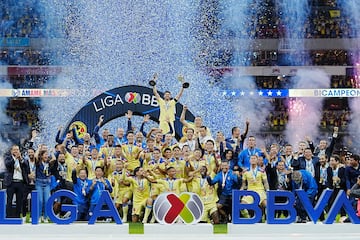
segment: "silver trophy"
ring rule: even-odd
[[[183,75],[178,75],[178,80],[182,83],[182,87],[185,88],[189,88],[190,84],[189,82],[185,82],[184,77]]]
[[[153,78],[149,81],[149,85],[153,87],[154,86],[156,85],[156,81],[158,77],[158,75],[156,72],[153,76]]]

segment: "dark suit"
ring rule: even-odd
[[[269,164],[268,164],[265,169],[267,175],[269,187],[270,190],[291,190],[291,184],[289,181],[287,184],[283,185],[279,183],[277,168],[276,166],[272,166]],[[287,179],[291,179],[291,174],[286,174]]]
[[[287,161],[287,157],[286,155],[282,155],[282,156],[285,160],[287,169],[291,168],[290,167],[294,169],[292,170],[300,170],[300,162],[291,155],[291,158],[289,162]]]
[[[336,141],[337,141],[337,137],[332,137],[332,139],[330,144],[327,148],[326,146],[325,153],[326,157],[329,162],[329,160],[331,155],[332,155],[335,145]],[[314,147],[313,143],[311,142],[310,141],[309,146],[311,149],[314,155],[314,156],[318,156],[319,158],[320,149]]]
[[[328,167],[327,170],[327,187],[331,189],[333,189],[334,192],[333,192],[328,204],[328,208],[329,210],[335,200],[336,197],[340,190],[344,190],[346,193],[346,185],[345,168],[343,167],[338,168],[338,174],[337,174],[340,179],[340,183],[334,185],[333,180],[333,171],[331,167]],[[344,208],[341,208],[340,212],[341,216],[345,216],[346,214]]]
[[[24,186],[23,202],[22,211],[24,217],[30,209],[30,205],[28,203],[28,196],[33,190],[37,190],[35,188],[35,183],[30,181],[30,179],[29,178],[29,183]],[[26,166],[27,174],[28,177],[31,172],[30,163],[29,164],[29,159],[25,159],[24,162]]]
[[[291,181],[290,181],[286,184],[279,183],[277,168],[276,166],[271,166],[271,164],[268,164],[265,169],[267,175],[268,181],[269,186],[270,190],[284,190],[291,191]],[[278,203],[285,203],[287,202],[287,198],[285,197],[275,197],[275,202]],[[288,216],[288,212],[287,211],[277,210],[276,212],[276,216],[279,218],[281,214],[284,214],[284,216]],[[290,179],[291,179],[291,174],[287,174],[287,178]]]
[[[314,177],[318,184],[319,184],[320,176],[320,167],[319,158],[317,157],[312,157],[312,161],[311,159],[314,169]],[[307,161],[304,156],[302,156],[298,158],[299,164],[299,170],[306,170],[306,161]]]
[[[343,167],[338,168],[338,176],[340,179],[340,183],[338,186],[334,186],[333,181],[333,171],[331,167],[328,167],[327,170],[327,186],[331,189],[341,189],[345,191],[346,191],[346,181],[345,172],[345,168]]]
[[[17,180],[13,179],[14,175],[15,167],[15,162],[14,157],[10,155],[5,158],[5,164],[7,171],[5,172],[4,179],[4,185],[6,186],[7,192],[7,207],[6,209],[7,213],[7,217],[15,217],[19,218],[22,211],[22,207],[23,195],[25,189],[25,185],[28,184],[28,177],[27,172],[28,174],[27,166],[23,160],[19,162],[23,180]],[[11,216],[12,202],[14,194],[16,195],[16,206],[15,215]]]

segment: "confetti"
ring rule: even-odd
[[[211,14],[196,1],[174,1],[159,0],[137,1],[84,1],[41,1],[49,30],[59,31],[54,25],[62,22],[60,35],[64,35],[63,53],[58,61],[66,65],[71,66],[71,70],[64,76],[59,76],[54,82],[50,83],[52,87],[79,90],[77,96],[62,100],[50,99],[43,100],[40,115],[44,131],[42,137],[46,143],[52,144],[58,125],[65,125],[80,108],[93,97],[91,93],[95,89],[103,91],[125,85],[135,84],[148,86],[148,81],[156,71],[159,75],[158,86],[159,91],[170,90],[174,97],[180,89],[181,83],[176,79],[179,74],[184,75],[185,80],[190,82],[190,88],[186,89],[180,102],[188,107],[193,114],[203,117],[205,123],[214,133],[219,130],[229,134],[231,127],[239,124],[239,118],[235,116],[232,101],[223,98],[220,86],[212,84],[205,68],[199,59],[199,54],[203,47],[203,43],[211,39],[210,37],[200,39],[199,35],[204,32],[204,23],[199,22],[199,15]],[[106,126],[114,132],[116,128],[126,126],[126,119],[117,119],[110,122]],[[134,118],[134,125],[139,127],[141,118]],[[215,11],[214,5],[209,11]]]

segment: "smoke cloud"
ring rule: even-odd
[[[338,3],[342,10],[341,14],[346,20],[349,25],[349,32],[347,32],[350,36],[348,37],[356,38],[359,36],[360,24],[360,6],[358,1],[354,0],[339,0]],[[350,135],[350,140],[345,144],[348,144],[347,147],[350,147],[352,151],[356,152],[358,154],[360,149],[359,147],[360,141],[359,137],[360,131],[360,127],[358,121],[360,118],[360,98],[348,98],[349,105],[351,112],[351,117],[348,128]],[[360,84],[360,80],[358,70],[353,72],[355,72],[355,76],[352,76],[354,80],[353,87],[359,88]],[[357,68],[360,60],[354,56],[357,56],[357,48],[354,53],[348,54],[353,57],[352,62]]]
[[[319,132],[319,126],[322,115],[323,99],[321,98],[311,97],[313,98],[301,98],[291,99],[288,103],[288,111],[289,119],[287,124],[285,133],[286,139],[289,143],[295,145],[299,141],[303,141],[307,136],[311,139],[315,141],[317,139]],[[294,89],[305,89],[330,88],[330,77],[326,75],[323,71],[319,70],[299,70],[295,78]]]

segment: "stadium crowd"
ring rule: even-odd
[[[302,24],[294,29],[290,33],[286,28],[292,19],[287,16],[287,14],[278,2],[273,0],[268,0],[263,2],[261,6],[257,8],[257,2],[255,1],[248,7],[251,20],[243,23],[242,29],[240,32],[228,31],[225,33],[227,37],[235,36],[243,38],[259,39],[292,37],[297,38],[352,38],[357,37],[358,33],[350,27],[355,20],[350,16],[338,5],[337,1],[333,1],[333,3],[319,3],[319,1],[309,1],[310,13]],[[216,20],[212,22],[216,25]]]
[[[0,37],[27,37],[32,38],[55,37],[62,37],[63,35],[60,30],[62,26],[58,24],[51,25],[47,24],[46,19],[44,8],[40,2],[34,0],[18,1],[6,0],[0,1]]]
[[[61,37],[65,34],[59,30],[66,20],[61,21],[59,26],[51,25],[47,24],[45,15],[43,13],[43,7],[37,1],[29,0],[19,3],[9,0],[5,0],[0,3],[1,14],[0,31],[0,37],[29,37],[33,38],[50,37]],[[301,30],[298,37],[307,38],[352,38],[356,37],[358,33],[350,27],[354,20],[337,4],[337,1],[326,2],[314,1],[310,1],[311,12],[307,18]],[[241,32],[227,32],[227,36],[234,36],[254,39],[275,38],[282,38],[286,36],[286,32],[285,27],[290,19],[283,15],[283,11],[274,0],[265,0],[260,9],[256,9],[256,3],[254,3],[248,8],[253,15],[253,19],[246,21],[246,25]],[[214,17],[211,21],[213,25],[219,24],[220,18]],[[216,6],[221,4],[214,0]],[[255,21],[256,25],[252,25]]]
[[[56,54],[57,54],[55,51],[42,49],[32,49],[30,48],[26,49],[18,48],[20,49],[8,48],[4,48],[0,53],[0,63],[10,65],[21,65],[25,66],[30,65],[53,65],[58,64],[53,59],[57,59]]]

